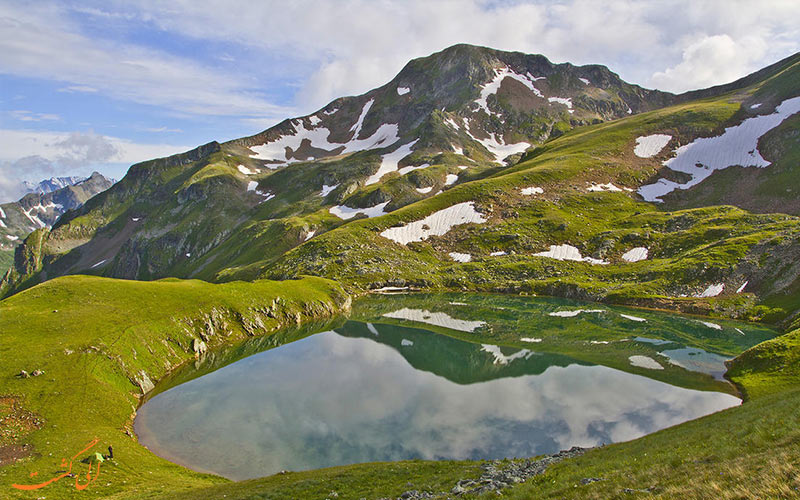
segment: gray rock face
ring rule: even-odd
[[[563,460],[573,458],[581,455],[588,449],[577,447],[573,447],[568,450],[563,450],[555,454],[545,456],[541,458],[516,461],[506,464],[501,461],[494,461],[483,464],[483,474],[478,479],[465,479],[458,481],[449,492],[432,493],[413,490],[402,493],[398,500],[413,500],[466,495],[464,494],[479,495],[494,491],[499,494],[501,490],[515,484],[524,482],[531,477],[544,473],[549,466]],[[590,482],[602,480],[595,478],[590,478],[583,480]]]

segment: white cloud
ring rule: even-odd
[[[209,0],[199,7],[195,1],[181,0],[165,3],[155,0],[143,0],[134,4],[117,1],[111,8],[106,1],[99,8],[154,23],[166,31],[194,38],[237,43],[258,54],[287,53],[316,67],[296,95],[296,105],[307,112],[339,96],[363,93],[390,80],[409,59],[426,55],[459,42],[545,55],[557,62],[604,64],[634,83],[681,90],[730,81],[800,49],[800,8],[795,0],[768,0],[760,2],[737,0],[679,0],[674,2],[621,0],[593,1],[485,3],[479,0],[411,0],[400,2],[374,2],[369,0],[269,2],[250,2],[243,0]],[[722,50],[725,58],[714,62],[724,71],[700,70],[708,52]],[[742,50],[737,56],[730,49]]]
[[[708,87],[717,84],[732,81],[748,73],[765,54],[767,50],[767,41],[757,37],[744,37],[737,42],[728,35],[715,35],[713,36],[704,36],[685,49],[680,63],[661,72],[656,72],[651,79],[652,83],[659,88],[677,92],[681,92],[701,87]]]
[[[67,17],[59,6],[40,3],[17,7],[9,4],[0,3],[0,67],[3,73],[65,82],[71,84],[63,88],[69,91],[88,92],[94,89],[116,98],[192,114],[207,115],[283,116],[291,110],[270,103],[253,89],[241,83],[245,79],[221,73],[205,65],[201,56],[193,60],[131,43],[105,39],[97,39],[81,33],[79,28],[66,21]]]
[[[49,113],[36,113],[26,110],[14,110],[9,112],[10,116],[14,119],[21,121],[29,122],[50,121],[57,121],[61,119],[60,115]]]
[[[22,193],[19,183],[23,180],[38,180],[55,175],[88,175],[93,170],[102,167],[114,167],[100,169],[115,175],[125,166],[149,159],[167,156],[191,149],[194,146],[138,143],[119,138],[100,135],[93,132],[44,132],[40,131],[0,129],[0,200],[5,201],[17,199]]]

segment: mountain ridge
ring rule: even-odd
[[[52,231],[31,240],[42,243],[40,255],[29,254],[28,272],[7,275],[0,287],[4,294],[51,277],[79,272],[135,279],[154,279],[167,276],[194,277],[215,281],[293,276],[299,272],[338,278],[354,290],[418,281],[432,287],[464,287],[437,274],[452,254],[475,256],[506,252],[496,260],[534,267],[489,278],[463,275],[464,283],[481,288],[523,290],[526,275],[540,283],[535,292],[605,300],[623,300],[619,291],[597,293],[597,268],[579,271],[586,283],[555,284],[553,274],[576,273],[557,258],[549,263],[536,256],[550,245],[571,244],[597,261],[623,252],[620,241],[602,237],[603,230],[615,232],[609,221],[593,223],[571,217],[568,210],[611,210],[626,215],[676,207],[679,202],[669,198],[661,208],[644,203],[635,192],[639,186],[682,175],[662,166],[676,146],[725,131],[725,127],[767,113],[782,100],[800,93],[791,83],[798,72],[798,54],[727,86],[709,89],[700,100],[646,89],[626,83],[604,66],[553,65],[545,57],[460,45],[410,62],[388,83],[361,95],[336,99],[313,114],[287,120],[255,135],[221,143],[213,142],[182,154],[136,164],[117,185],[59,221]],[[409,213],[427,215],[450,204],[469,201],[491,221],[486,227],[465,228],[401,248],[377,234],[387,226],[404,224]],[[645,292],[627,284],[628,293],[672,297],[709,286],[702,279],[721,279],[723,271],[694,273],[679,286],[666,281]],[[760,173],[793,175],[792,155],[769,146],[765,149],[774,164]],[[647,158],[633,154],[635,138],[668,134],[669,141]],[[764,216],[742,225],[753,237],[764,227],[783,227],[780,218]],[[706,182],[684,192],[684,209],[700,209],[710,204],[695,201]],[[672,216],[710,223],[714,212],[700,210]],[[360,275],[340,272],[338,262],[352,259]],[[733,308],[731,314],[750,314],[758,299]],[[775,131],[790,135],[796,126],[790,122]],[[720,207],[732,220],[749,216]],[[710,179],[729,175],[730,169],[715,171]],[[509,217],[525,209],[516,226]],[[470,270],[476,264],[464,263],[456,268]],[[376,251],[370,256],[362,254],[367,245]],[[516,192],[528,188],[534,197]],[[414,273],[428,279],[409,279]],[[726,189],[735,192],[735,180]],[[591,139],[579,145],[578,137]]]

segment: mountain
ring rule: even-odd
[[[31,193],[46,194],[63,188],[67,186],[77,184],[87,179],[86,177],[72,176],[66,177],[51,177],[53,178],[43,180],[36,184],[28,181],[23,181],[22,185],[27,193]]]
[[[737,317],[785,317],[800,308],[793,291],[800,290],[800,267],[791,256],[800,254],[800,197],[789,180],[797,177],[800,55],[795,55],[732,84],[676,96],[626,83],[604,66],[553,65],[544,57],[461,45],[410,62],[390,83],[359,96],[338,98],[311,115],[290,119],[256,135],[222,143],[212,142],[186,153],[133,165],[124,179],[46,229],[35,232],[17,252],[14,266],[0,287],[6,294],[55,276],[82,273],[146,280],[171,276],[220,281],[312,274],[337,279],[354,292],[388,285],[537,293],[704,311],[713,308]]]
[[[87,178],[68,177],[58,178],[42,181],[38,186],[39,191],[27,194],[17,202],[0,204],[0,269],[5,269],[12,263],[14,250],[28,234],[38,229],[51,227],[65,211],[77,209],[93,196],[111,187],[114,182],[95,172]],[[62,183],[64,185],[55,189],[49,189]]]

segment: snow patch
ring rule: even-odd
[[[5,228],[7,228],[7,226],[1,219],[0,221],[0,227]]]
[[[763,103],[757,103],[750,106],[750,109],[756,109],[760,107]]]
[[[465,253],[451,252],[448,254],[454,261],[463,263],[470,262],[472,257],[471,258],[471,254]]]
[[[651,135],[637,137],[634,149],[634,154],[639,157],[644,158],[649,158],[658,154],[669,142],[672,138],[672,136],[663,134],[655,134]]]
[[[676,156],[667,160],[662,164],[673,170],[689,174],[693,177],[688,182],[681,184],[661,178],[654,184],[641,186],[638,191],[645,201],[654,202],[663,202],[661,197],[677,189],[688,189],[706,179],[716,170],[724,169],[731,166],[754,167],[762,168],[771,165],[758,152],[758,140],[765,134],[782,123],[786,118],[800,111],[800,96],[783,101],[777,108],[774,113],[748,118],[738,125],[726,128],[724,133],[718,136],[707,138],[700,138],[675,150]]]
[[[748,285],[749,281],[746,281],[737,289],[736,293],[738,294],[743,292],[747,285]]]
[[[533,85],[536,79],[529,74],[525,75],[521,75],[506,67],[494,70],[495,74],[491,81],[483,85],[481,89],[480,97],[474,102],[489,115],[498,114],[489,110],[487,100],[490,95],[496,94],[501,85],[502,81],[507,77],[513,78],[521,83],[531,90],[537,97],[544,98],[543,94]]]
[[[434,186],[429,186],[431,187],[420,188],[416,188],[416,191],[423,194],[426,194],[432,191],[433,187]]]
[[[402,339],[401,342],[401,346],[413,346],[414,344],[414,342],[410,340],[406,339]]]
[[[464,153],[463,148],[452,145],[451,146],[453,149],[455,154],[464,156]]]
[[[246,189],[248,192],[253,191],[255,191],[258,185],[258,182],[256,181],[249,181],[247,185],[247,189]]]
[[[366,324],[368,331],[369,331],[376,336],[380,335],[379,334],[379,333],[375,326],[371,323],[366,323]]]
[[[432,236],[439,236],[445,234],[455,226],[470,223],[483,223],[487,221],[481,213],[477,212],[474,207],[474,202],[463,202],[438,211],[431,214],[421,220],[408,223],[402,226],[389,228],[383,231],[380,235],[401,244],[405,245],[411,242],[424,240]]]
[[[341,205],[334,206],[329,209],[330,213],[344,220],[351,219],[360,213],[365,215],[369,218],[381,216],[387,213],[383,210],[389,202],[388,201],[376,205],[372,207],[362,208],[353,208]]]
[[[382,158],[381,164],[377,172],[365,180],[365,185],[370,185],[379,182],[384,175],[398,170],[398,162],[410,154],[412,153],[411,149],[418,140],[418,139],[399,147],[393,152],[383,155]]]
[[[412,171],[425,168],[430,167],[430,163],[425,163],[418,166],[408,166],[400,168],[397,171],[401,176],[406,174]]]
[[[710,328],[718,330],[722,330],[722,326],[719,325],[715,323],[703,321],[700,321],[702,324]]]
[[[637,367],[656,370],[664,370],[663,366],[653,359],[647,356],[635,355],[628,358],[631,365]]]
[[[141,218],[137,217],[133,217],[130,219],[134,222],[138,222]]]
[[[325,197],[338,187],[341,184],[337,184],[330,186],[323,184],[320,195],[323,197]]]
[[[612,183],[602,184],[595,184],[593,183],[586,191],[593,192],[607,191],[614,192],[620,192],[623,190]]]
[[[551,97],[549,97],[548,100],[551,103],[555,102],[558,103],[562,104],[566,106],[570,109],[572,109],[572,105],[571,98]]]
[[[308,117],[311,125],[315,127],[321,123],[321,119],[318,117],[314,115]]]
[[[494,252],[492,252],[491,251],[490,256],[500,256],[507,255],[507,252],[503,251],[498,251]]]
[[[20,239],[16,236],[12,235],[6,235],[7,240],[16,241]]]
[[[524,195],[544,194],[543,188],[534,186],[530,187],[524,188],[521,189],[521,194]]]
[[[91,269],[93,269],[101,265],[106,262],[107,259],[104,259],[100,261],[91,266]]]
[[[340,108],[335,108],[329,111],[323,111],[323,114],[328,115],[332,115],[338,111],[339,109]]]
[[[579,310],[563,311],[557,311],[549,313],[548,315],[554,317],[563,317],[561,318],[575,317],[583,313],[602,313],[606,312],[605,310],[593,309],[577,309]]]
[[[481,352],[482,351],[490,353],[494,358],[493,364],[498,364],[505,365],[517,359],[527,359],[534,355],[535,353],[527,349],[522,349],[509,356],[503,354],[499,346],[486,344],[482,344]]]
[[[530,146],[530,144],[526,142],[522,142],[513,144],[505,144],[505,143],[502,137],[496,137],[494,133],[490,133],[488,138],[484,139],[479,139],[472,135],[468,127],[465,130],[470,137],[484,146],[489,152],[495,156],[495,163],[502,164],[502,160],[508,156],[526,151]],[[465,118],[465,124],[467,123]]]
[[[551,245],[548,251],[532,254],[536,256],[552,258],[558,260],[582,261],[594,264],[607,264],[609,262],[589,257],[582,257],[579,250],[576,247],[566,244],[560,245]]]
[[[535,338],[523,337],[524,338],[520,338],[520,341],[532,343],[537,343],[542,342],[543,339],[539,338]]]
[[[399,319],[428,324],[465,332],[473,332],[477,329],[487,324],[483,321],[472,321],[456,319],[443,312],[432,312],[425,310],[404,308],[393,312],[383,314],[383,316],[388,318]]]
[[[312,230],[307,233],[304,239],[304,241],[307,241],[311,239],[315,235],[315,231]]]
[[[646,322],[647,320],[643,318],[638,317],[624,314],[620,314],[620,316],[626,319],[627,319],[638,322]]]
[[[238,165],[237,167],[238,171],[245,175],[252,175],[256,173],[243,165]]]
[[[642,247],[635,247],[622,255],[622,259],[628,262],[637,262],[642,260],[646,260],[648,256],[648,248]]]
[[[2,208],[0,208],[0,218],[6,218],[6,215]]]
[[[347,143],[329,143],[330,130],[324,127],[315,127],[311,129],[306,129],[303,120],[291,121],[291,126],[295,129],[295,134],[283,135],[272,141],[261,145],[249,147],[254,157],[259,159],[286,162],[280,165],[268,165],[271,169],[291,163],[302,161],[294,158],[289,158],[289,155],[298,149],[304,140],[309,140],[311,147],[331,152],[342,147],[340,154],[387,147],[397,142],[399,138],[397,124],[382,124],[371,137],[363,139],[358,139],[365,116],[374,101],[373,99],[366,103],[358,120],[350,130],[355,132],[352,137]]]
[[[461,165],[456,167],[460,170],[465,170],[469,168],[470,167],[466,166]]]
[[[580,78],[578,79],[586,85],[589,85],[590,83],[590,81],[588,79],[584,78]]]
[[[695,296],[701,298],[715,297],[721,294],[724,289],[724,284],[720,283],[711,285],[705,289],[702,293]]]
[[[409,93],[410,92],[410,88],[406,87],[397,87],[397,94],[401,96]]]
[[[447,186],[454,184],[458,179],[458,175],[454,174],[447,174],[445,180],[444,185]]]

